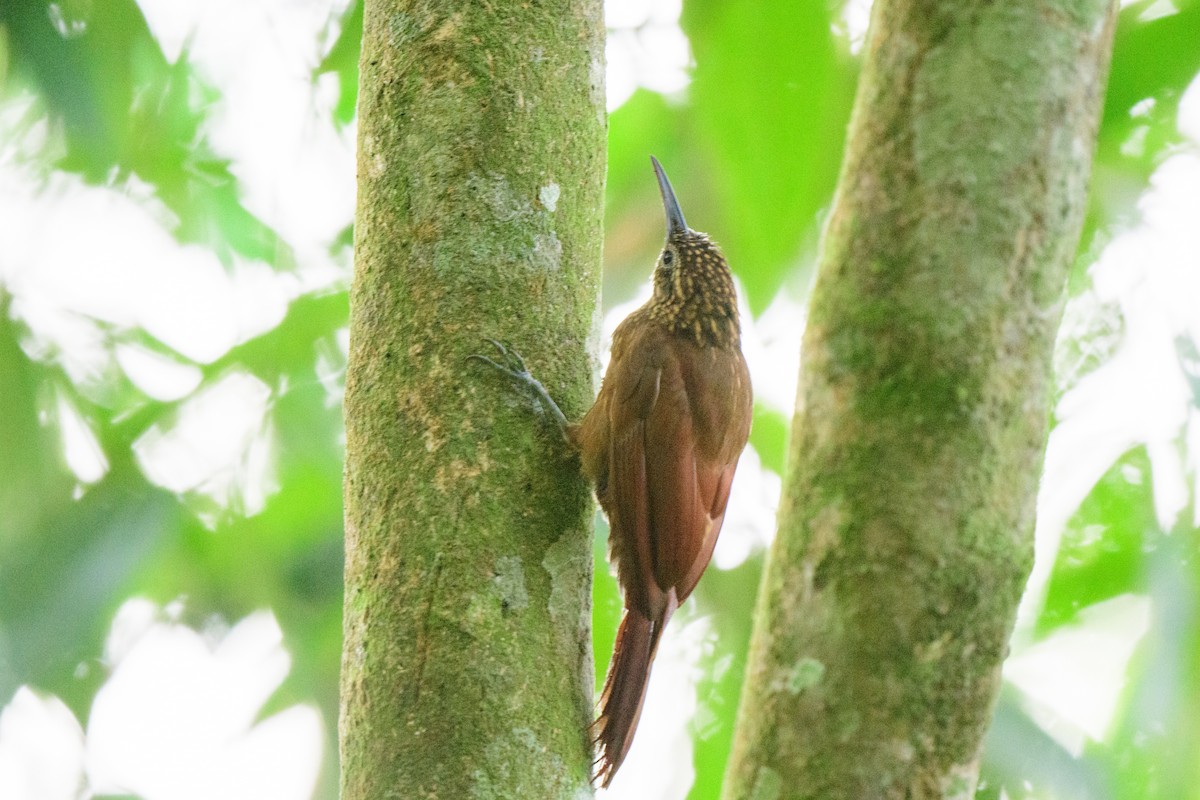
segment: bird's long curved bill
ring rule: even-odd
[[[688,230],[683,214],[671,185],[661,165],[655,157],[650,156],[657,177],[666,217],[667,235],[668,237]]]

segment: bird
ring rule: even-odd
[[[592,732],[597,753],[592,780],[607,788],[628,753],[645,699],[652,664],[668,621],[695,588],[710,560],[724,519],[739,457],[748,440],[754,408],[750,375],[742,350],[736,290],[727,260],[707,234],[689,229],[665,170],[651,155],[666,217],[666,237],[653,272],[653,293],[648,301],[625,318],[614,330],[610,361],[594,404],[578,423],[568,421],[543,385],[531,375],[519,353],[491,338],[504,363],[482,355],[472,355],[528,387],[557,423],[569,447],[575,451],[610,525],[609,558],[616,568],[624,609]]]

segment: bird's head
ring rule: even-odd
[[[689,228],[667,176],[657,158],[650,156],[662,196],[662,208],[667,214],[667,236],[657,263],[654,267],[654,300],[675,305],[698,299],[698,295],[708,295],[706,305],[726,298],[736,303],[732,296],[733,286],[730,268],[716,243],[700,231]]]

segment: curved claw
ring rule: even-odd
[[[509,363],[503,363],[482,354],[469,354],[466,360],[477,360],[496,369],[532,391],[540,403],[554,419],[565,441],[571,443],[567,432],[569,425],[564,415],[542,384],[532,376],[519,353],[495,339],[484,337],[484,341],[493,345],[499,352],[499,357]]]
[[[467,360],[475,360],[486,364],[507,375],[516,379],[522,379],[526,373],[515,371],[508,367],[486,356],[479,354],[471,354],[467,356]]]
[[[501,364],[495,360],[479,354],[468,355],[468,360],[472,359],[484,362],[514,377],[530,375],[528,368],[519,353],[497,340],[489,337],[483,337],[483,341],[488,342],[496,348],[501,358],[510,362],[509,364]]]

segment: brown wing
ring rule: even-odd
[[[690,595],[709,562],[723,522],[738,458],[747,441],[752,413],[752,397],[748,370],[740,351],[697,347],[682,341],[675,349],[688,401],[688,416],[691,424],[692,442],[691,452],[695,470],[696,506],[694,513],[707,523],[703,535],[690,552],[686,572],[674,583],[680,603]]]
[[[631,358],[616,360],[606,380],[609,433],[608,474],[601,500],[611,524],[610,545],[628,606],[656,621],[667,603],[666,593],[675,590],[675,602],[682,602],[693,589],[710,558],[723,519],[737,458],[747,438],[749,414],[749,382],[740,353],[698,348],[647,332],[639,341],[629,342]]]
[[[679,362],[673,353],[663,366],[658,398],[645,424],[648,504],[654,579],[664,591],[676,589],[677,594],[693,565],[700,557],[713,527],[708,507],[714,482],[707,466],[698,460],[695,443],[695,428],[687,389]]]
[[[654,579],[649,484],[646,433],[647,421],[657,402],[660,388],[661,368],[646,366],[638,372],[623,372],[614,384],[609,403],[610,435],[606,489],[600,500],[610,522],[610,554],[618,569],[618,578],[625,595],[625,604],[651,620],[659,619],[665,602],[659,585]]]

